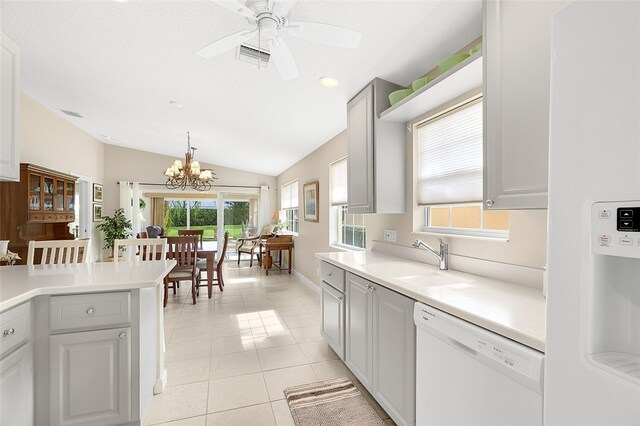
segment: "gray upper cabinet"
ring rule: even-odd
[[[484,194],[486,207],[490,209],[528,209],[547,208],[549,125],[549,104],[552,16],[569,2],[546,1],[485,0],[483,36],[484,42],[484,132],[485,141]]]
[[[348,136],[348,203],[349,213],[405,213],[406,207],[406,141],[404,124],[379,120],[379,113],[389,107],[388,94],[403,87],[381,79],[375,79],[355,96],[348,104],[347,132]]]

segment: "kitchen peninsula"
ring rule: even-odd
[[[2,407],[12,407],[12,410],[1,410],[0,424],[123,424],[140,425],[147,412],[154,393],[161,393],[167,380],[163,359],[164,343],[162,296],[162,280],[176,263],[172,261],[132,262],[0,267],[0,395]]]

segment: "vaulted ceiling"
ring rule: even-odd
[[[285,36],[298,66],[299,78],[283,81],[273,65],[262,71],[247,63],[236,61],[235,49],[209,60],[194,55],[196,51],[208,43],[231,33],[250,28],[247,20],[209,1],[4,1],[0,3],[1,28],[22,47],[22,86],[25,93],[60,114],[60,110],[78,111],[84,118],[64,117],[103,142],[179,157],[186,149],[186,130],[190,131],[193,145],[198,147],[197,159],[205,162],[273,175],[277,175],[346,128],[346,102],[375,76],[405,85],[435,66],[444,58],[481,34],[481,1],[373,0],[330,1],[300,0],[291,11],[290,20],[329,23],[361,32],[362,38],[358,49],[335,48]],[[320,76],[333,76],[342,84],[330,90],[317,84]],[[181,108],[170,105],[171,100],[180,104]],[[248,43],[258,45],[256,37]]]

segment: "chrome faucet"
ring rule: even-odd
[[[439,239],[439,252],[436,251],[428,245],[419,239],[415,239],[412,245],[413,247],[418,248],[422,246],[438,258],[439,262],[439,270],[448,270],[448,245],[441,239]]]

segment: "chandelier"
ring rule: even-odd
[[[193,159],[197,148],[190,146],[190,136],[188,131],[187,133],[188,147],[185,156],[185,163],[183,167],[181,160],[176,160],[164,173],[167,178],[165,185],[168,189],[179,189],[184,190],[188,187],[200,191],[207,191],[211,189],[212,185],[211,183],[216,179],[215,172],[209,169],[201,169],[198,161]]]

